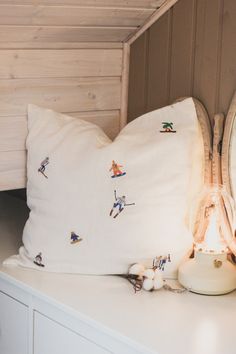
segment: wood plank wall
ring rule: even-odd
[[[76,116],[96,123],[101,126],[112,139],[116,135],[125,119],[125,107],[122,103],[121,97],[125,96],[125,67],[127,54],[123,54],[123,41],[144,23],[164,1],[164,0],[16,0],[1,0],[0,5],[0,190],[25,187],[25,171],[26,162],[25,141],[27,130],[27,103],[32,103]]]
[[[120,120],[120,102],[122,59],[122,49],[97,49],[0,49],[0,56],[0,185],[0,189],[20,188],[25,186],[25,140],[27,132],[27,104],[32,103],[76,116],[97,123],[113,138],[118,132]]]
[[[222,112],[226,113],[233,93],[236,88],[236,6],[236,0],[181,0],[157,22],[140,38],[131,46],[130,84],[129,89],[129,121],[144,113],[163,106],[182,96],[194,96],[203,102],[212,118],[215,113]]]
[[[120,101],[122,62],[123,53],[122,48],[85,48],[67,49],[63,48],[47,49],[10,49],[0,49],[0,190],[25,187],[25,167],[26,163],[25,142],[27,131],[27,104],[32,103],[72,115],[99,124],[108,134],[112,138],[118,133],[120,121]]]

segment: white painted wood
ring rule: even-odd
[[[4,4],[19,4],[17,5],[27,4],[40,5],[38,4],[51,5],[62,5],[67,6],[69,5],[99,7],[103,6],[108,7],[118,7],[149,8],[155,8],[159,6],[164,0],[65,0],[51,0],[2,0],[1,3]]]
[[[87,111],[120,109],[120,77],[114,78],[82,78],[74,79],[70,78],[60,79],[55,78],[41,79],[0,80],[0,116],[12,116],[25,115],[27,112],[27,104],[31,103],[61,112],[72,112]]]
[[[127,123],[128,103],[129,80],[129,74],[130,54],[130,45],[126,43],[124,44],[123,53],[123,68],[122,72],[121,101],[121,112],[120,129],[122,129]]]
[[[179,0],[165,0],[161,5],[153,14],[139,29],[137,29],[135,33],[129,35],[125,41],[131,45],[134,41],[138,39],[144,32],[150,28],[152,24],[153,24],[165,13]]]
[[[54,353],[59,354],[66,354],[64,353],[76,354],[80,353],[103,354],[109,353],[108,351],[93,343],[87,339],[73,332],[65,327],[46,317],[35,311],[34,316],[34,354],[50,354]]]
[[[68,6],[58,6],[52,5],[48,6],[40,5],[36,7],[32,5],[2,5],[0,2],[0,21],[1,25],[30,25],[49,26],[53,25],[58,26],[123,26],[140,26],[154,11],[154,9],[132,8],[118,8],[96,7]]]
[[[198,354],[235,354],[235,340],[234,319],[236,315],[235,301],[236,292],[223,296],[206,297],[190,293],[177,294],[162,290],[155,292],[142,292],[135,294],[131,285],[124,279],[113,276],[88,276],[48,273],[18,268],[8,268],[0,267],[0,288],[14,297],[22,297],[25,293],[25,303],[29,303],[30,295],[33,308],[42,315],[48,317],[59,324],[116,354],[181,354],[185,353]],[[3,243],[4,234],[0,233],[0,260],[9,254]],[[5,222],[11,223],[14,214],[9,207]],[[0,220],[0,228],[1,230],[3,220]],[[50,331],[44,335],[49,337]],[[90,354],[83,351],[82,354]]]
[[[0,78],[33,78],[56,77],[70,77],[74,78],[79,77],[120,76],[122,68],[122,50],[118,49],[79,49],[77,50],[1,50],[0,55]]]
[[[83,27],[51,26],[14,26],[0,25],[0,43],[17,42],[23,43],[28,42],[48,42],[52,43],[59,42],[94,42],[98,41],[103,42],[121,42],[125,40],[128,36],[136,30],[136,27],[129,26],[127,27]]]
[[[28,318],[27,307],[19,302],[1,292],[1,285],[0,288],[0,354],[28,354]]]

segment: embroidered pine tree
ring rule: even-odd
[[[173,129],[173,122],[162,122],[162,127],[164,129],[159,132],[163,133],[176,133],[176,130]]]

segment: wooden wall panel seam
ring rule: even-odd
[[[66,78],[60,79],[56,78],[36,79],[38,80],[30,79],[0,80],[0,116],[11,116],[25,114],[27,103],[33,103],[61,111],[77,111],[82,110],[86,111],[103,110],[120,109],[120,77],[115,77],[95,78],[80,78],[76,79]]]
[[[169,41],[167,37],[168,27],[166,23],[167,13],[145,33],[150,37],[149,56],[146,63],[146,68],[143,67],[143,53],[147,56],[145,47],[146,43],[145,36],[140,37],[138,46],[134,45],[136,56],[136,62],[133,57],[133,51],[131,50],[132,63],[130,88],[134,87],[134,79],[138,81],[139,87],[137,93],[140,103],[138,109],[134,107],[135,99],[130,91],[129,119],[131,119],[146,112],[171,103],[170,99],[179,96],[191,95],[201,100],[205,106],[211,118],[220,111],[226,113],[232,96],[236,86],[236,43],[235,39],[236,27],[236,0],[181,0],[173,7],[174,11],[173,26],[172,53],[166,54]],[[171,98],[166,91],[167,75],[171,78]],[[145,103],[142,102],[141,83],[148,86],[145,92]],[[168,70],[166,63],[172,62],[172,72]],[[183,40],[184,29],[188,30],[185,41]],[[138,56],[137,48],[143,50],[142,56]],[[175,38],[180,45],[179,50],[176,46]],[[169,17],[172,10],[168,10]],[[140,59],[140,68],[137,64]],[[182,50],[184,54],[178,54]],[[184,67],[183,62],[188,65]],[[184,72],[185,67],[188,73]]]
[[[53,77],[99,77],[120,76],[122,68],[122,49],[83,49],[53,50],[45,49],[44,51],[36,49],[26,51],[22,50],[0,50],[0,79],[36,78]]]
[[[215,112],[218,113],[219,111],[219,105],[220,85],[220,78],[221,68],[222,50],[223,30],[223,24],[224,4],[224,0],[221,0],[219,14],[219,27],[217,36],[218,38],[217,59],[216,57],[217,63],[216,83],[215,100]]]
[[[144,110],[145,114],[148,110],[149,102],[149,67],[148,69],[149,63],[149,57],[150,53],[149,53],[150,35],[150,29],[148,29],[147,33],[146,31],[145,42],[145,73],[144,88],[143,86],[145,100],[144,105]]]
[[[197,0],[194,0],[194,4],[193,8],[192,19],[193,26],[192,33],[192,41],[191,60],[191,73],[190,92],[190,96],[193,96],[194,94],[194,77],[195,69],[194,71],[195,66],[196,48],[196,40],[197,22]]]
[[[122,66],[121,87],[121,99],[120,108],[121,106],[120,115],[120,129],[121,129],[127,124],[128,106],[128,102],[129,82],[129,77],[130,57],[130,45],[126,43],[125,43],[123,47],[123,62]]]
[[[95,7],[91,8],[82,6],[70,6],[68,5],[65,7],[53,5],[48,6],[40,5],[36,7],[32,5],[4,5],[0,4],[0,23],[3,25],[22,25],[26,26],[29,25],[48,26],[52,25],[59,26],[105,26],[114,27],[118,26],[123,27],[140,26],[156,9],[124,8],[119,8]]]
[[[12,4],[16,4],[23,5],[21,4],[38,6],[39,4],[48,5],[55,5],[60,6],[58,5],[65,6],[70,5],[73,6],[77,5],[91,7],[91,8],[96,5],[97,6],[105,6],[109,7],[109,6],[113,7],[113,6],[118,8],[123,7],[135,7],[137,6],[141,8],[157,8],[165,0],[98,0],[66,0],[66,5],[65,4],[65,0],[2,0],[1,3],[7,5]]]
[[[122,49],[123,47],[123,43],[121,42],[53,42],[49,43],[45,42],[10,42],[4,43],[6,42],[0,42],[0,50],[22,50],[26,51],[33,50],[66,50],[70,49],[74,50],[79,49]]]
[[[171,69],[172,53],[172,47],[173,29],[173,8],[171,8],[168,13],[168,62],[167,81],[167,100],[170,101],[171,85],[171,75],[172,67]]]

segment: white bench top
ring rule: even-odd
[[[222,296],[203,296],[187,292],[178,294],[163,290],[150,293],[143,291],[135,294],[131,285],[124,279],[113,276],[89,276],[49,273],[19,268],[0,267],[0,278],[5,279],[32,294],[55,305],[68,313],[95,325],[104,331],[132,344],[137,350],[143,348],[139,353],[178,354],[236,354],[235,320],[236,316],[236,292]],[[12,240],[0,230],[0,262],[11,254],[17,253],[13,246],[14,235]]]

